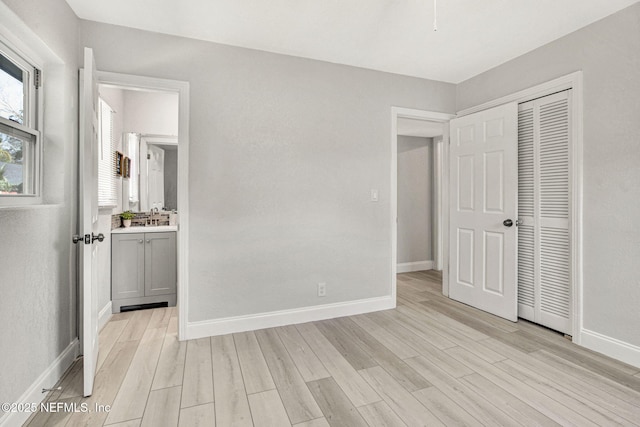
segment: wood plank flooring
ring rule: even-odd
[[[72,366],[59,383],[62,389],[49,394],[47,401],[112,405],[110,413],[36,413],[25,423],[29,426],[276,426],[448,426],[452,425],[485,426],[640,426],[640,370],[575,345],[561,335],[525,321],[512,323],[441,296],[441,275],[436,271],[398,274],[398,306],[395,310],[183,342],[177,340],[177,314],[174,307],[118,314],[101,330],[99,364],[93,397],[81,398],[82,377],[81,360]]]

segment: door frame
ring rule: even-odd
[[[189,235],[189,105],[190,86],[189,82],[101,71],[98,70],[97,76],[99,84],[113,85],[124,88],[178,93],[179,97],[178,158],[178,211],[180,215],[180,224],[176,235],[177,239],[177,278],[178,340],[186,340],[186,330],[188,315],[188,295],[189,285],[188,281]]]
[[[397,215],[398,211],[397,194],[397,153],[398,145],[397,124],[399,118],[403,118],[443,123],[443,146],[447,146],[444,142],[448,140],[448,121],[457,116],[453,114],[391,106],[391,162],[390,207],[391,253],[391,295],[395,306],[397,294]],[[437,151],[434,146],[435,169],[434,174],[434,182],[441,182],[441,187],[436,189],[436,193],[440,193],[440,197],[435,198],[436,204],[433,217],[434,224],[439,224],[436,228],[437,242],[433,257],[437,264],[448,265],[448,260],[444,255],[446,251],[442,237],[448,223],[448,211],[444,210],[448,185],[448,175],[447,158],[436,158]],[[442,157],[447,157],[447,150],[441,149]]]
[[[580,346],[582,340],[583,320],[582,312],[583,308],[583,226],[582,222],[583,212],[583,76],[582,71],[577,71],[523,90],[459,111],[458,118],[497,106],[512,102],[522,103],[561,91],[572,89],[571,104],[571,138],[569,152],[570,224],[571,240],[570,240],[572,327],[572,341]]]

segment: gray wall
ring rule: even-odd
[[[189,321],[196,321],[389,295],[390,268],[390,109],[392,105],[445,112],[454,112],[455,85],[192,40],[81,20],[81,44],[94,48],[100,70],[190,81],[190,250]],[[327,282],[327,297],[316,296],[317,282]],[[380,202],[370,202],[370,189],[379,189]]]
[[[71,234],[75,227],[76,206],[77,132],[77,74],[78,70],[77,49],[77,19],[64,0],[39,1],[35,0],[3,0],[41,38],[58,58],[55,63],[48,62],[43,69],[44,85],[44,205],[20,208],[0,208],[0,276],[0,338],[3,348],[0,352],[0,402],[15,402],[71,342],[76,335],[75,306],[75,251],[72,247]],[[2,15],[0,22],[11,17]]]
[[[169,209],[177,209],[177,185],[178,169],[177,171],[178,163],[178,153],[177,149],[165,149],[164,168],[164,189],[165,207]]]
[[[463,109],[529,87],[578,70],[583,70],[584,82],[584,220],[584,328],[636,345],[640,345],[640,329],[638,325],[638,308],[640,304],[640,284],[638,272],[638,260],[640,256],[640,228],[637,224],[640,213],[640,119],[640,2],[626,9],[460,84],[457,89],[457,107]]]
[[[124,131],[143,134],[148,134],[178,136],[178,106],[179,96],[175,93],[125,90],[125,105],[126,113],[124,117]]]
[[[398,136],[397,194],[398,204],[397,249],[397,263],[417,262],[433,260],[432,251],[433,169],[433,138],[427,138],[407,136]]]

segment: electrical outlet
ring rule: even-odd
[[[326,296],[326,283],[322,282],[323,283],[318,283],[318,295],[319,297],[323,297]]]

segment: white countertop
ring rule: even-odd
[[[161,232],[165,232],[178,231],[178,225],[165,225],[163,226],[133,226],[126,228],[119,228],[111,230],[111,234],[119,234],[140,233]]]

